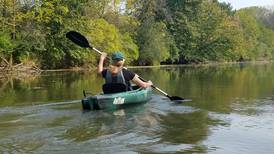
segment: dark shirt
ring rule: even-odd
[[[124,68],[121,70],[123,71],[123,75],[128,86],[130,87],[130,79],[131,81],[134,77],[135,75],[136,74]],[[104,69],[102,72],[102,76],[105,78],[106,78],[107,70],[108,69]],[[113,76],[113,80],[115,81],[115,76]]]

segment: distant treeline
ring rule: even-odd
[[[5,65],[12,66],[17,65],[21,63],[35,65],[45,69],[67,68],[81,66],[94,66],[97,62],[97,54],[86,49],[83,49],[71,43],[65,36],[66,32],[73,30],[79,31],[87,37],[93,46],[105,52],[110,53],[114,51],[122,51],[126,56],[128,64],[135,65],[157,65],[161,63],[173,64],[219,62],[243,61],[258,60],[272,60],[274,57],[274,11],[270,9],[255,7],[243,9],[235,11],[229,3],[221,3],[216,0],[60,0],[0,0],[0,67]]]

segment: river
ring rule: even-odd
[[[152,80],[154,84],[172,95],[192,99],[191,102],[178,103],[170,101],[156,91],[149,102],[113,111],[93,111],[85,112],[81,109],[82,89],[88,90],[95,94],[101,91],[101,86],[104,82],[102,78],[94,72],[45,72],[38,76],[21,77],[15,76],[0,79],[0,153],[117,153],[204,153],[241,154],[274,153],[274,147],[274,64],[221,64],[217,66],[186,66],[136,69],[130,69],[144,78]]]

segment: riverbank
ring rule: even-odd
[[[207,63],[193,64],[181,64],[163,65],[145,66],[125,66],[126,68],[130,69],[134,69],[151,68],[156,68],[173,67],[200,67],[215,66],[226,65],[243,64],[259,64],[257,65],[264,64],[273,63],[273,61],[248,61],[246,62],[211,62]],[[74,68],[64,69],[57,69],[43,70],[41,71],[48,72],[58,72],[75,71],[93,71],[97,69],[96,67],[85,68],[83,67],[72,67]]]
[[[246,62],[214,62],[195,64],[181,64],[163,65],[145,66],[125,66],[126,68],[131,69],[156,68],[175,67],[205,67],[216,66],[220,66],[240,64],[254,64],[259,65],[264,64],[273,63],[273,61],[250,61]],[[94,71],[98,68],[94,67],[90,67],[88,68],[82,67],[72,67],[74,68],[62,69],[49,69],[43,70],[38,68],[34,69],[33,68],[29,69],[13,70],[1,70],[0,73],[0,79],[2,75],[3,76],[7,76],[13,74],[18,75],[22,74],[23,76],[28,75],[34,74],[35,75],[39,74],[42,72],[68,72],[89,71]]]

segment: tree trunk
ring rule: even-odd
[[[13,57],[11,53],[9,61],[9,70],[11,70],[12,72],[13,68]]]

